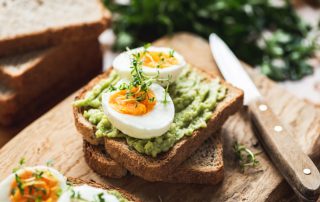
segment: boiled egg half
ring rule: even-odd
[[[102,105],[105,113],[112,125],[128,136],[141,139],[146,139],[163,135],[169,128],[171,123],[173,122],[174,114],[174,107],[172,99],[162,86],[156,83],[152,83],[149,87],[147,91],[143,91],[140,87],[134,87],[130,89],[120,90],[104,93],[102,96]],[[128,83],[126,80],[120,80],[115,87]]]
[[[114,59],[113,63],[113,67],[122,78],[130,78],[132,69],[131,67],[133,62],[133,54],[140,54],[140,61],[142,64],[141,68],[143,72],[146,76],[154,76],[154,77],[158,76],[158,81],[161,85],[165,85],[169,82],[174,82],[186,65],[186,63],[183,57],[172,49],[171,48],[151,46],[147,48],[142,47],[130,50],[122,53]]]
[[[59,194],[63,192],[67,188],[66,179],[61,173],[54,169],[49,167],[43,166],[36,166],[32,167],[28,167],[22,168],[14,173],[10,175],[6,178],[0,183],[0,202],[14,202],[37,201],[39,200],[44,201],[57,202],[59,199]]]
[[[118,198],[115,196],[100,188],[98,188],[86,185],[82,185],[78,186],[75,186],[71,188],[66,192],[62,195],[59,202],[67,202],[72,201],[70,202],[79,201],[88,201],[93,202],[97,201],[114,202],[119,202]]]

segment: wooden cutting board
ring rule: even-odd
[[[82,141],[73,124],[73,119],[71,107],[74,95],[71,95],[20,133],[0,150],[0,180],[8,175],[17,164],[21,157],[25,157],[28,165],[44,164],[49,160],[54,160],[54,166],[67,176],[78,177],[87,180],[94,180],[100,182],[107,182],[121,187],[139,196],[145,201],[262,201],[266,200],[273,201],[285,198],[294,195],[290,189],[258,144],[251,127],[248,115],[245,109],[232,117],[228,121],[223,127],[224,147],[225,178],[223,182],[215,186],[157,183],[150,183],[133,176],[129,176],[118,180],[101,178],[89,169],[84,160],[82,152]],[[292,96],[269,80],[248,68],[248,71],[263,94],[267,99],[275,112],[286,125],[294,132],[296,140],[304,151],[315,158],[320,156],[320,110]],[[182,33],[169,38],[162,39],[156,42],[157,45],[169,46],[183,54],[188,62],[213,72],[218,72],[206,41],[190,34]],[[259,168],[242,173],[239,168],[232,147],[234,140],[246,145],[255,152],[262,151],[258,157],[260,164]]]

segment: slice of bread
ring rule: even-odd
[[[161,154],[156,158],[141,154],[136,151],[129,148],[125,140],[118,138],[113,139],[111,138],[104,138],[104,142],[106,150],[111,157],[113,159],[128,170],[133,174],[149,181],[159,181],[167,176],[175,170],[178,166],[195,152],[210,135],[219,129],[227,119],[231,115],[238,111],[243,106],[243,92],[239,89],[227,83],[222,81],[222,84],[228,88],[228,92],[223,101],[218,103],[213,113],[212,117],[207,124],[207,127],[194,131],[190,137],[184,137],[179,141],[167,152]],[[81,109],[74,106],[73,108],[75,120],[75,124],[77,129],[84,139],[92,144],[99,144],[101,140],[96,140],[95,135],[95,127],[91,124],[83,117]],[[76,97],[76,100],[84,97],[86,93],[102,79],[108,76],[111,70],[110,70],[92,80],[87,86],[82,89]],[[195,67],[195,71],[196,71],[211,79],[215,78],[214,76]]]
[[[101,71],[102,63],[100,48],[99,44],[95,38],[87,41],[76,42],[55,47],[32,54],[28,57],[10,57],[10,59],[0,59],[0,124],[7,125],[18,121],[26,116],[30,117],[34,112],[33,110],[42,108],[45,105],[51,106],[68,94],[75,90]],[[5,76],[6,80],[2,80]]]
[[[14,89],[20,88],[27,84],[32,82],[34,78],[40,73],[46,69],[45,67],[50,65],[48,60],[51,60],[51,63],[60,55],[64,54],[63,48],[58,46],[56,47],[48,48],[23,54],[19,54],[14,56],[4,57],[0,58],[0,78],[1,84]]]
[[[43,87],[49,84],[53,81],[70,71],[68,67],[82,64],[80,60],[88,60],[88,53],[92,58],[96,55],[100,55],[100,46],[96,38],[87,40],[60,45],[19,55],[0,58],[0,84],[17,91],[24,91],[27,86],[29,90],[35,91],[38,89],[30,89],[32,86],[38,87],[41,82]],[[83,57],[79,56],[83,55]]]
[[[97,173],[102,176],[104,176],[114,178],[120,178],[126,175],[127,174],[127,170],[111,158],[105,150],[103,145],[93,145],[84,140],[83,141],[83,150],[85,159],[89,167]]]
[[[220,133],[217,133],[210,137],[209,137],[193,155],[185,161],[168,176],[158,181],[177,183],[184,183],[207,184],[213,185],[218,183],[222,180],[224,175],[223,168],[223,155],[222,140]],[[85,159],[90,168],[100,175],[113,178],[117,178],[125,176],[127,172],[125,168],[124,168],[110,157],[103,147],[102,145],[92,145],[84,140],[83,148]]]
[[[0,56],[27,51],[73,41],[79,41],[84,39],[97,38],[100,33],[110,24],[111,15],[109,11],[105,9],[100,0],[76,0],[57,0],[53,1],[47,0],[21,0],[17,1],[7,0],[0,0],[0,22],[1,26],[0,33]]]
[[[108,190],[110,191],[114,190],[119,192],[123,197],[129,201],[136,202],[140,202],[142,201],[133,195],[119,188],[117,188],[109,184],[105,184],[105,182],[103,185],[95,182],[96,181],[85,181],[78,178],[76,178],[68,177],[67,179],[69,183],[73,185],[74,186],[84,185],[88,185],[94,187],[106,190],[107,192]]]

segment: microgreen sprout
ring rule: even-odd
[[[55,161],[51,159],[46,162],[46,166],[51,167],[53,166],[54,162]]]
[[[41,179],[44,173],[44,171],[38,170],[36,170],[34,174],[33,172],[33,177],[34,175],[36,179]]]
[[[142,56],[145,52],[144,53],[138,52],[131,54],[131,79],[129,83],[121,83],[118,88],[118,90],[127,90],[126,96],[127,100],[131,98],[138,92],[142,92],[139,96],[135,97],[136,101],[141,102],[147,99],[148,99],[149,102],[154,102],[156,98],[152,97],[150,98],[148,94],[149,87],[151,86],[153,82],[157,81],[164,82],[168,82],[165,95],[164,102],[167,103],[167,96],[169,85],[169,78],[167,79],[160,79],[159,76],[159,72],[158,70],[157,75],[153,76],[149,76],[144,74],[142,70]],[[150,44],[146,44],[144,47],[144,51],[146,51],[149,46],[150,48]],[[113,91],[117,89],[117,88],[113,86],[108,90]],[[137,92],[131,92],[133,88],[138,88]],[[126,51],[131,51],[128,47]]]
[[[148,43],[143,46],[144,50],[144,52],[147,52],[147,50],[151,45],[151,43]]]
[[[174,54],[175,52],[172,48],[169,52],[169,56],[172,57],[174,57]]]
[[[104,194],[103,193],[99,193],[97,196],[97,200],[95,201],[100,202],[105,202],[105,199],[103,197]]]
[[[18,167],[15,168],[11,171],[14,173],[15,173],[25,165],[26,161],[24,157],[23,157],[19,160],[19,164]]]
[[[234,151],[239,161],[239,164],[243,172],[245,169],[251,167],[255,167],[259,165],[259,161],[256,158],[256,156],[260,153],[254,153],[249,149],[245,146],[236,142],[235,142],[233,146]]]
[[[20,177],[20,176],[17,175],[19,174],[15,174],[15,179],[19,190],[22,195],[24,195],[24,190],[23,183]]]

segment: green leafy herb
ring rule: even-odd
[[[24,157],[23,157],[19,160],[19,164],[18,167],[15,168],[11,171],[14,173],[15,173],[25,165],[26,161]]]
[[[105,202],[105,199],[103,197],[104,193],[99,193],[97,196],[97,202]]]
[[[173,49],[169,51],[169,55],[170,57],[174,57],[174,53],[175,51]]]
[[[44,173],[44,171],[38,170],[37,170],[32,174],[34,175],[36,179],[41,179]]]
[[[169,83],[170,82],[168,82],[165,89],[165,93],[163,103],[166,104],[168,103],[168,99],[167,101],[168,97]]]
[[[34,201],[37,202],[42,202],[43,201],[41,196],[37,196],[36,200]]]
[[[316,49],[320,49],[315,44],[312,38],[310,42],[306,43],[306,38],[310,30],[310,26],[301,20],[288,0],[283,1],[283,6],[275,6],[268,0],[204,0],[200,1],[192,0],[131,0],[129,5],[120,5],[111,0],[104,0],[106,6],[114,13],[113,24],[113,29],[117,36],[115,49],[122,50],[126,47],[135,47],[143,45],[145,43],[174,32],[186,31],[195,33],[207,39],[210,33],[214,32],[224,39],[227,43],[235,52],[238,57],[254,66],[259,66],[264,74],[275,80],[284,80],[288,79],[295,80],[312,73],[312,67],[306,62],[314,53]],[[269,33],[266,38],[265,33]]]
[[[18,177],[18,174],[15,174],[15,179],[19,190],[22,196],[23,194],[24,196],[24,190],[23,183],[19,175]]]
[[[61,196],[63,192],[62,188],[58,188],[57,192],[56,193],[56,194],[59,198]]]
[[[151,102],[155,102],[155,98],[153,97],[150,98],[147,92],[148,92],[149,88],[153,82],[158,81],[164,82],[165,80],[168,84],[166,90],[164,101],[167,102],[167,94],[169,82],[169,78],[167,79],[159,79],[159,73],[155,76],[148,76],[143,73],[142,68],[142,55],[146,52],[148,47],[150,47],[150,44],[146,44],[148,45],[144,45],[144,52],[142,52],[132,53],[131,58],[132,56],[131,67],[131,79],[129,83],[121,83],[118,88],[120,90],[127,90],[126,94],[126,98],[128,99],[134,96],[134,94],[131,90],[135,87],[135,88],[139,88],[139,92],[143,93],[135,98],[138,102],[141,102],[147,99]],[[110,91],[113,91],[117,89],[116,87],[112,86]],[[129,47],[126,51],[130,51]]]
[[[116,90],[116,87],[115,86],[111,84],[108,89],[111,93],[112,92]]]
[[[256,159],[256,155],[258,155],[259,154],[255,154],[249,149],[243,145],[238,143],[239,142],[235,142],[233,146],[234,151],[239,161],[239,164],[243,172],[246,168],[252,167],[256,167],[259,163],[260,162]]]
[[[143,48],[144,46],[144,52],[148,51],[147,50],[151,45],[151,43],[148,43],[144,44]]]
[[[46,163],[46,164],[48,167],[52,167],[54,163],[54,160],[50,159],[52,160],[48,160]]]
[[[77,192],[73,189],[71,189],[71,193],[70,197],[73,199],[76,199],[82,201],[84,200],[82,198],[80,192]]]

